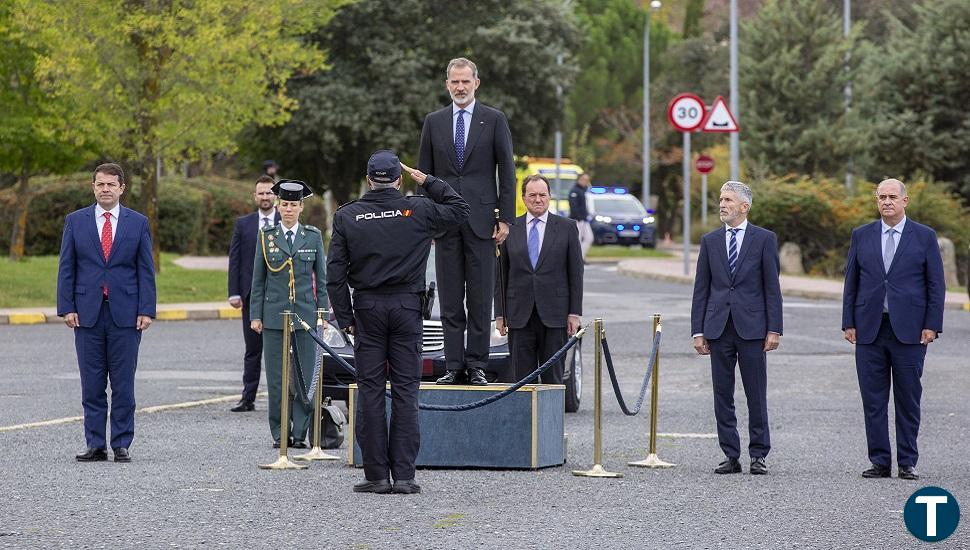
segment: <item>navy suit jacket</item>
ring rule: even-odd
[[[503,113],[476,100],[467,134],[464,163],[459,170],[454,146],[452,104],[427,115],[423,124],[419,153],[418,170],[446,181],[470,206],[469,226],[480,239],[490,239],[495,225],[495,208],[499,208],[499,220],[511,224],[515,216],[515,171],[511,135],[507,119]]]
[[[68,214],[65,220],[59,259],[57,290],[57,314],[62,317],[68,313],[78,313],[80,327],[90,328],[97,322],[103,298],[102,288],[107,287],[109,294],[109,309],[115,324],[121,327],[135,327],[137,315],[156,317],[156,290],[151,238],[146,217],[121,205],[117,226],[108,260],[104,259],[95,216],[95,204]]]
[[[769,331],[783,334],[782,301],[779,277],[780,267],[777,249],[777,238],[774,233],[749,222],[742,242],[735,274],[731,276],[728,260],[724,225],[702,237],[697,264],[691,314],[692,334],[703,334],[708,340],[720,338],[730,315],[738,335],[745,340],[764,339]]]
[[[888,297],[889,314],[892,327],[897,339],[904,344],[919,344],[923,328],[942,332],[945,295],[945,283],[942,261],[935,232],[930,228],[907,218],[888,272],[885,269],[882,252],[882,229],[880,220],[856,228],[852,233],[845,271],[842,329],[856,328],[857,344],[871,344],[875,339],[880,329],[884,299]]]
[[[502,277],[496,277],[495,311],[496,317],[504,317],[507,326],[512,329],[520,329],[526,326],[535,307],[544,326],[551,328],[565,328],[569,314],[582,315],[584,266],[576,222],[572,220],[549,213],[541,249],[534,270],[528,255],[527,232],[525,225],[526,215],[518,217],[506,241],[502,244],[499,268],[502,272]],[[506,284],[505,301],[503,305],[501,286],[503,278]]]
[[[228,288],[228,296],[239,296],[247,300],[251,291],[254,262],[259,225],[259,212],[257,211],[246,215],[238,217],[235,221],[233,233],[229,249]],[[274,225],[280,223],[280,213],[276,210],[274,220]]]

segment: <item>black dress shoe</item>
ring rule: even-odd
[[[400,494],[416,494],[421,492],[421,487],[412,480],[395,480],[392,487],[392,492]]]
[[[114,461],[117,462],[131,462],[131,457],[127,448],[122,447],[113,449]]]
[[[714,474],[726,474],[741,473],[742,469],[741,465],[738,459],[732,458],[728,458],[719,464],[714,470]]]
[[[84,452],[77,454],[75,458],[79,462],[86,462],[107,461],[107,456],[106,449],[100,448],[88,448]]]
[[[279,441],[275,441],[273,445],[274,450],[275,449],[279,449],[280,445]],[[293,441],[292,439],[288,439],[288,447],[293,447]]]
[[[254,402],[243,399],[241,399],[235,406],[230,409],[231,412],[250,412],[255,410]]]
[[[469,384],[477,386],[484,386],[488,385],[488,381],[485,377],[483,370],[478,368],[468,368],[467,371],[469,382]]]
[[[764,457],[762,457],[752,459],[750,466],[750,474],[755,475],[767,475],[767,469]]]
[[[387,480],[371,481],[365,480],[365,481],[357,483],[353,486],[353,492],[364,493],[390,494],[392,491],[391,483]]]
[[[862,477],[867,478],[887,478],[891,476],[890,468],[885,466],[881,466],[873,464],[870,468],[862,472]]]
[[[301,440],[299,441],[295,441],[289,445],[291,448],[300,449],[305,449],[309,448],[305,440]]]
[[[898,478],[906,480],[918,480],[919,476],[914,466],[900,466],[898,469]]]
[[[450,370],[446,372],[447,373],[438,379],[437,379],[436,383],[442,385],[447,385],[458,384],[459,371]]]

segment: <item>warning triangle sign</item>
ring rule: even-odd
[[[718,96],[701,124],[701,132],[721,132],[726,133],[739,132],[739,127],[735,119],[722,96]]]

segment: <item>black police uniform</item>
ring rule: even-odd
[[[568,197],[568,201],[570,208],[569,218],[579,221],[587,221],[589,216],[585,197],[587,189],[577,183],[571,189]]]
[[[405,197],[395,188],[371,190],[358,200],[344,205],[335,212],[327,264],[327,288],[330,301],[340,327],[354,326],[355,363],[359,389],[355,435],[360,445],[366,480],[414,480],[415,462],[420,442],[417,401],[421,372],[422,312],[421,295],[425,289],[425,273],[432,238],[435,233],[464,222],[470,213],[467,203],[443,180],[428,176],[423,188],[425,196]],[[385,412],[385,388],[389,373],[392,386],[392,411],[389,437]],[[350,287],[354,289],[352,304]]]

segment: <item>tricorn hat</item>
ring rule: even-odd
[[[292,201],[300,201],[313,195],[312,191],[306,183],[296,180],[283,179],[276,182],[272,189],[273,193],[281,200]]]

